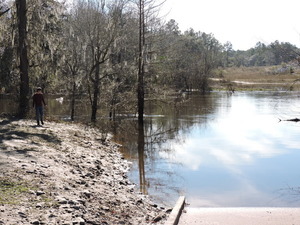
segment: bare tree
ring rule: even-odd
[[[64,87],[63,89],[69,93],[71,101],[70,110],[71,110],[70,115],[72,121],[74,121],[76,96],[79,94],[79,89],[83,86],[84,74],[84,70],[83,66],[84,62],[84,58],[85,44],[81,40],[83,39],[80,35],[80,31],[77,29],[75,29],[78,22],[77,19],[76,14],[71,12],[67,17],[68,18],[64,21],[63,44],[63,48],[61,49],[62,59],[62,67],[61,65],[62,73],[64,78],[62,83]]]
[[[138,52],[138,78],[137,85],[138,115],[138,119],[139,123],[143,124],[144,107],[145,99],[144,97],[145,93],[145,73],[146,59],[148,54],[150,43],[146,43],[146,34],[151,32],[150,28],[150,24],[155,19],[157,10],[161,4],[156,4],[156,0],[139,0],[138,3],[139,26],[139,40],[138,47],[139,45]]]
[[[103,79],[110,75],[110,67],[108,61],[110,57],[112,48],[119,36],[118,29],[120,18],[122,15],[122,10],[124,6],[124,2],[122,0],[111,2],[107,2],[104,0],[100,1],[78,1],[76,8],[76,19],[78,22],[74,29],[79,31],[81,39],[83,43],[84,47],[84,69],[87,76],[89,93],[91,105],[91,121],[95,122],[98,108],[100,93],[100,86]]]

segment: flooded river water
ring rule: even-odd
[[[225,92],[214,92],[205,96],[193,95],[183,102],[175,105],[158,103],[147,105],[144,130],[142,137],[134,118],[126,118],[110,124],[110,132],[114,134],[114,140],[122,144],[121,150],[125,158],[132,163],[132,168],[129,174],[130,179],[135,183],[141,192],[148,194],[157,201],[163,202],[168,205],[173,205],[177,199],[179,195],[185,195],[192,207],[246,207],[250,206],[265,207],[300,207],[300,123],[290,122],[284,120],[300,117],[300,92],[239,92],[229,95]],[[47,113],[63,118],[67,118],[68,109],[62,106],[57,100],[49,99],[51,103]],[[1,99],[1,111],[9,110],[3,106],[9,104]],[[81,106],[82,114],[86,115],[89,110]]]

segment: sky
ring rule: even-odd
[[[288,42],[300,48],[300,0],[208,0],[166,0],[161,9],[161,15],[164,15],[164,20],[168,21],[173,18],[178,24],[179,28],[182,32],[192,28],[196,31],[214,34],[212,35],[223,44],[228,41],[231,42],[234,50],[246,50],[255,46],[256,42],[261,42],[267,45],[277,40],[280,42]]]

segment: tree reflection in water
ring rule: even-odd
[[[163,126],[157,126],[157,122],[154,123],[151,119],[146,119],[144,124],[140,124],[135,120],[126,120],[120,121],[116,124],[117,128],[114,129],[114,141],[122,144],[121,151],[126,159],[127,159],[133,163],[132,168],[129,175],[131,180],[138,185],[140,192],[153,198],[158,202],[168,204],[165,199],[168,199],[173,198],[175,202],[182,188],[182,187],[174,185],[178,183],[173,180],[179,180],[177,172],[167,169],[168,167],[161,165],[163,161],[160,154],[162,152],[166,152],[170,153],[170,149],[166,148],[162,146],[171,136],[174,137],[174,133],[176,129],[163,131]]]
[[[155,198],[157,202],[162,201],[169,205],[175,203],[178,195],[185,194],[191,204],[199,206],[255,206],[263,204],[267,206],[284,206],[299,205],[299,187],[299,139],[299,123],[284,122],[278,123],[278,117],[283,120],[298,117],[299,92],[284,93],[270,92],[242,92],[229,96],[224,92],[215,92],[208,95],[190,95],[188,101],[176,102],[176,104],[164,104],[152,101],[147,105],[144,126],[139,127],[136,118],[125,112],[120,112],[116,117],[116,121],[110,121],[107,112],[103,111],[97,124],[103,134],[112,133],[115,141],[123,145],[122,151],[125,158],[132,162],[132,168],[129,174],[130,180],[137,184],[141,192]],[[68,120],[69,110],[68,98],[62,105],[56,101],[57,96],[47,96],[48,107],[45,113],[47,118],[51,117]],[[78,101],[78,108],[76,120],[86,122],[89,118],[89,109],[86,105],[87,100]],[[15,111],[12,97],[0,97],[0,112],[5,113],[11,113]]]
[[[175,203],[179,195],[184,194],[186,187],[185,181],[178,170],[178,168],[182,167],[180,162],[165,160],[166,154],[169,158],[176,154],[170,143],[180,143],[184,142],[184,137],[195,124],[195,122],[205,125],[207,118],[201,115],[214,112],[215,106],[215,98],[207,97],[193,98],[189,102],[186,101],[181,104],[177,102],[175,111],[174,105],[163,105],[155,103],[149,104],[143,125],[139,125],[137,120],[133,119],[124,119],[115,122],[113,128],[114,140],[123,146],[121,150],[125,158],[133,163],[129,176],[132,181],[137,184],[140,191],[144,194],[148,194],[158,202],[170,205]],[[196,113],[197,117],[194,116]]]
[[[202,96],[198,98],[184,98],[184,101],[174,100],[174,104],[166,103],[162,101],[158,102],[151,101],[146,104],[144,124],[139,126],[136,118],[125,117],[126,113],[117,115],[115,121],[111,121],[105,117],[106,113],[101,111],[102,116],[97,125],[103,134],[110,132],[114,135],[114,141],[123,145],[122,151],[125,158],[133,163],[132,169],[129,175],[131,180],[137,184],[141,192],[149,195],[162,202],[169,201],[172,205],[177,199],[178,195],[182,194],[185,188],[183,179],[179,174],[177,170],[180,166],[179,162],[170,161],[163,159],[166,155],[171,156],[175,154],[169,143],[174,142],[179,143],[184,141],[184,136],[197,121],[204,125],[206,119],[202,115],[214,111],[215,99],[207,96]],[[60,104],[56,99],[62,96],[46,96],[47,100],[48,106],[45,112],[47,119],[51,118],[58,119],[69,120],[69,98],[64,98],[64,104]],[[86,122],[89,118],[89,107],[86,107],[86,99],[77,101],[76,116],[76,120]],[[4,99],[2,97],[1,102],[6,101],[5,105],[10,107],[6,109],[3,108],[4,112],[13,112],[14,110],[9,103],[13,103],[12,98]]]
[[[143,123],[138,123],[138,138],[137,142],[138,146],[138,162],[139,172],[140,188],[140,192],[144,194],[148,194],[147,191],[146,184],[145,169],[144,158],[145,142],[144,127]]]

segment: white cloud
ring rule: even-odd
[[[242,100],[235,99],[231,106],[230,114],[226,113],[226,118],[222,118],[222,113],[220,112],[219,118],[210,124],[209,128],[200,133],[201,128],[194,126],[190,131],[183,143],[173,143],[172,147],[174,151],[168,160],[180,162],[186,167],[193,171],[199,170],[202,165],[223,165],[223,167],[237,174],[241,174],[240,167],[242,165],[255,163],[256,160],[263,158],[270,158],[279,155],[286,154],[286,150],[280,148],[280,144],[288,146],[297,150],[297,144],[288,140],[283,139],[285,130],[274,129],[274,124],[275,118],[265,117],[256,113],[256,107],[253,103]],[[165,157],[169,158],[165,153],[161,153]],[[257,126],[262,123],[264,126]]]

